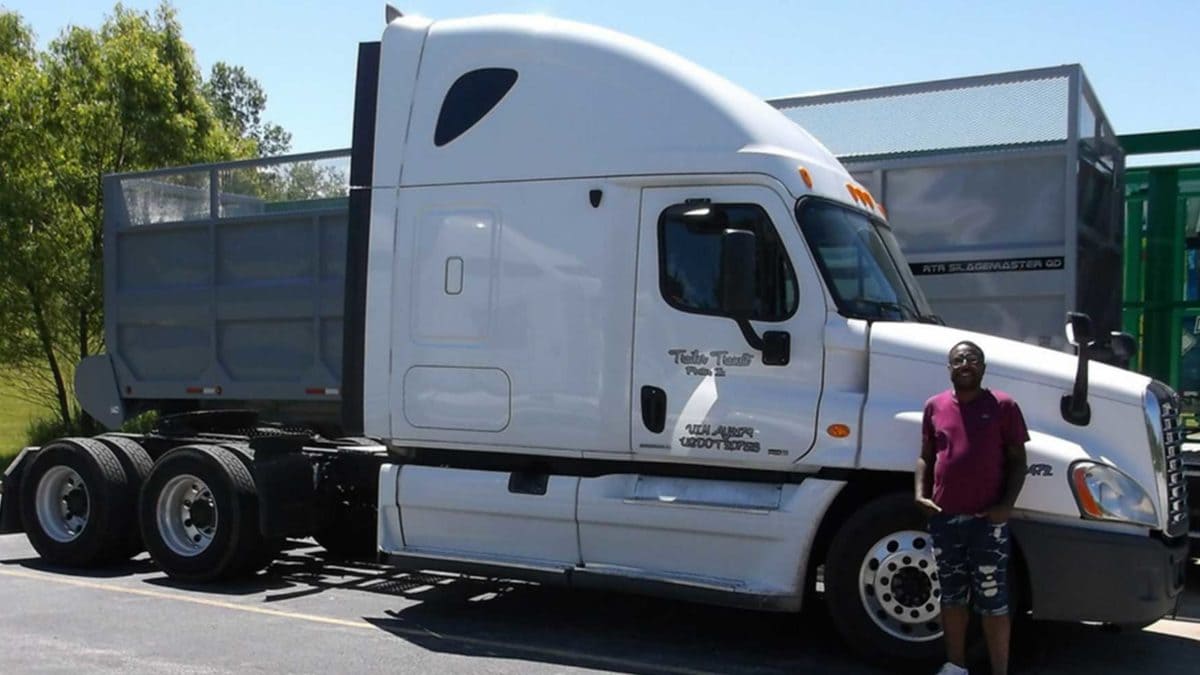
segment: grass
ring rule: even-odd
[[[49,412],[16,397],[16,388],[11,385],[18,376],[6,368],[0,368],[0,472],[10,462],[25,444],[28,428],[34,418],[47,416]]]
[[[25,445],[43,445],[55,439],[71,436],[89,436],[100,433],[101,429],[80,425],[79,419],[69,426],[64,426],[53,410],[23,401],[17,395],[17,389],[12,383],[19,381],[20,375],[13,370],[0,366],[0,474]],[[120,430],[135,433],[147,433],[157,424],[157,414],[149,412],[127,421]]]

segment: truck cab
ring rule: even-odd
[[[1089,421],[1066,418],[1061,400],[1076,388],[1078,360],[1066,354],[940,326],[904,261],[879,203],[815,139],[737,87],[655,47],[602,30],[539,17],[436,22],[400,18],[389,26],[382,45],[366,305],[366,362],[392,365],[364,372],[365,433],[386,440],[399,460],[382,471],[380,510],[380,550],[400,564],[436,565],[438,561],[530,569],[577,584],[640,585],[780,609],[798,608],[812,570],[822,559],[835,618],[845,632],[877,633],[877,648],[898,653],[939,636],[930,547],[910,514],[862,516],[910,487],[924,401],[947,386],[946,354],[961,339],[975,340],[989,356],[988,383],[1018,399],[1030,424],[1029,479],[1017,507],[1016,539],[1035,617],[1140,622],[1168,611],[1179,591],[1186,518],[1171,393],[1144,377],[1098,364],[1090,368]],[[898,601],[877,584],[908,577],[917,590]],[[895,558],[899,576],[876,578],[871,566]],[[1116,558],[1095,554],[1113,545]]]

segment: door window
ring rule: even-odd
[[[723,301],[726,282],[737,283],[722,278],[722,249],[727,231],[750,231],[756,236],[755,266],[753,270],[744,270],[744,274],[753,275],[754,310],[749,319],[774,322],[783,321],[797,310],[797,282],[790,261],[766,212],[759,206],[751,204],[689,204],[672,205],[662,213],[659,220],[660,286],[663,297],[670,305],[685,312],[718,316],[733,316]]]

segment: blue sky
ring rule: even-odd
[[[859,0],[840,2],[761,0],[513,0],[505,2],[474,0],[393,0],[402,11],[438,19],[492,13],[539,13],[606,26],[664,46],[767,98],[1080,62],[1118,134],[1200,127],[1200,2],[1181,0],[1142,2],[1103,0],[970,2]],[[310,151],[349,146],[357,42],[378,40],[384,25],[384,2],[377,0],[176,0],[175,4],[188,39],[204,72],[217,60],[241,65],[261,81],[269,97],[266,117],[292,131],[294,151]],[[0,6],[17,11],[34,27],[42,46],[68,24],[97,27],[114,4],[95,0],[0,0]],[[125,0],[128,7],[153,8],[155,0]]]

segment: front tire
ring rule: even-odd
[[[203,582],[230,578],[255,571],[261,566],[267,544],[259,531],[257,494],[251,473],[232,451],[217,446],[197,445],[180,447],[166,454],[155,466],[143,488],[139,508],[139,515],[142,537],[151,556],[171,578],[190,582]]]
[[[825,566],[825,590],[831,616],[842,638],[869,659],[880,662],[936,660],[943,652],[942,629],[940,619],[940,592],[932,541],[927,531],[925,519],[915,507],[911,494],[893,494],[874,500],[857,511],[840,528],[831,545]]]
[[[124,470],[110,449],[98,441],[82,438],[69,438],[53,442],[40,450],[23,478],[20,500],[22,519],[29,541],[43,559],[54,564],[81,568],[96,567],[119,559],[125,551],[126,540],[119,534],[123,523],[133,514],[132,497]]]

